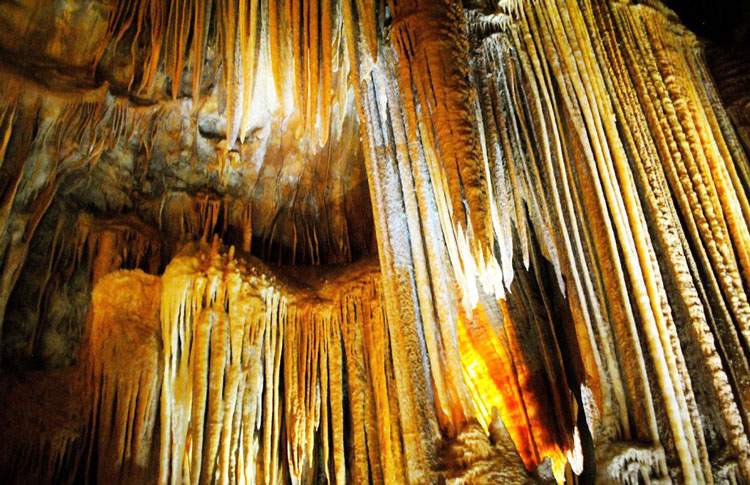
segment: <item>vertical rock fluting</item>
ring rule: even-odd
[[[669,12],[653,6],[614,3],[546,1],[510,3],[502,14],[478,17],[475,28],[477,61],[475,72],[489,172],[503,174],[492,182],[509,183],[514,199],[498,197],[500,214],[510,214],[516,227],[531,223],[543,252],[563,274],[589,382],[593,387],[603,414],[592,431],[601,451],[609,440],[652,441],[657,462],[663,445],[672,478],[685,483],[711,483],[714,473],[748,476],[747,423],[743,381],[747,366],[745,333],[747,264],[746,160],[718,100],[694,36],[679,26]],[[514,217],[514,200],[523,200],[529,217]],[[652,471],[663,474],[663,464]]]
[[[722,483],[750,481],[750,363],[749,162],[729,121],[732,116],[745,143],[741,114],[723,110],[699,45],[670,12],[654,2],[571,0],[504,1],[494,6],[455,0],[117,1],[106,8],[107,19],[75,66],[90,76],[62,95],[35,85],[33,95],[23,92],[23,78],[9,71],[0,93],[0,316],[27,260],[32,237],[67,176],[120,149],[141,130],[148,172],[159,124],[170,121],[164,105],[192,121],[196,132],[219,139],[216,178],[226,185],[247,164],[262,164],[268,147],[262,117],[281,112],[273,172],[256,170],[251,194],[162,193],[152,230],[129,218],[79,219],[74,237],[59,222],[52,238],[44,281],[65,253],[74,267],[86,262],[93,293],[80,365],[53,382],[84,381],[88,394],[64,412],[89,416],[85,422],[22,439],[0,464],[37,479],[175,483],[345,483],[526,482],[547,457],[558,483],[583,472],[604,482]],[[365,262],[338,269],[273,269],[215,243],[188,245],[170,261],[161,277],[135,272],[108,273],[124,265],[157,272],[180,243],[221,234],[249,253],[254,224],[263,219],[263,258],[282,262],[282,235],[294,262],[352,261],[348,231],[360,214],[349,210],[346,184],[328,186],[330,172],[363,170],[342,160],[359,154],[355,130],[361,135],[381,270]],[[111,81],[128,99],[88,86],[100,65],[114,62],[127,51],[130,67]],[[279,184],[274,202],[252,199],[263,184]],[[304,173],[325,174],[322,195],[307,188],[320,180]],[[46,56],[59,62],[58,42],[50,40]],[[215,105],[218,121],[200,115],[206,105]],[[133,101],[163,103],[161,108],[134,108]],[[280,223],[286,198],[295,209]],[[35,287],[40,301],[46,282]]]
[[[586,372],[581,387],[594,389],[584,403],[603,467],[614,479],[633,479],[639,474],[663,476],[668,468],[673,479],[690,483],[711,483],[714,472],[749,477],[744,389],[746,354],[747,209],[744,153],[738,151],[694,37],[678,25],[671,13],[656,6],[616,3],[533,1],[501,3],[501,12],[468,15],[468,36],[474,43],[473,85],[467,82],[468,68],[459,7],[452,2],[402,2],[392,6],[390,31],[377,53],[371,53],[363,35],[369,20],[351,5],[348,17],[351,65],[356,66],[359,100],[387,305],[394,321],[417,322],[416,336],[400,344],[429,363],[430,381],[419,380],[424,369],[414,360],[401,380],[435,394],[435,418],[447,436],[474,414],[461,381],[450,381],[458,366],[454,336],[441,332],[442,324],[475,307],[478,298],[468,298],[485,268],[499,268],[507,286],[513,279],[514,246],[520,247],[523,263],[529,268],[530,238],[535,238],[543,255],[551,260],[566,291]],[[623,450],[619,473],[607,449],[629,440],[652,444],[647,458]],[[557,390],[567,386],[554,371],[555,345],[541,354]],[[559,444],[577,466],[573,444],[576,431],[570,425],[559,438]],[[517,325],[536,310],[516,306],[509,317]],[[487,264],[486,253],[464,249],[494,246],[498,264]],[[627,468],[628,454],[644,468]],[[592,396],[601,412],[593,413]]]
[[[431,480],[435,426],[450,440],[472,423],[481,419],[486,427],[491,424],[493,407],[499,407],[507,426],[529,467],[536,467],[546,455],[553,459],[556,478],[563,480],[567,453],[580,454],[575,448],[575,419],[558,351],[553,346],[533,356],[521,348],[513,317],[506,320],[510,335],[492,326],[502,324],[501,310],[506,304],[497,301],[514,279],[511,252],[501,268],[490,249],[496,240],[491,236],[497,215],[488,181],[491,177],[480,145],[475,90],[470,83],[467,46],[461,7],[451,2],[406,3],[393,10],[391,41],[372,54],[361,33],[369,29],[366,17],[353,7],[344,15],[350,32],[352,66],[360,66],[357,75],[359,108],[366,136],[365,145],[387,311],[395,326],[394,352],[421,356],[398,361],[396,380],[402,420],[423,437],[420,443],[411,443],[409,467],[410,481]],[[536,339],[548,334],[552,320],[545,314],[541,300],[518,306],[518,317],[530,325]],[[475,312],[480,293],[486,294],[493,312]],[[434,394],[434,412],[419,404]],[[540,410],[557,407],[554,422]],[[478,348],[471,344],[490,338]],[[451,164],[442,163],[445,155]]]

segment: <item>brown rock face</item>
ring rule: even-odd
[[[750,481],[750,271],[749,58],[718,46],[708,50],[659,1],[513,0],[499,2],[444,0],[27,0],[0,3],[0,476],[13,483],[595,483],[744,483]],[[743,35],[739,20],[729,36]]]

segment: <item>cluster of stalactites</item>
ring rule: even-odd
[[[403,388],[410,390],[400,397],[400,409],[412,420],[410,432],[420,434],[419,443],[410,443],[409,455],[417,457],[410,465],[413,476],[426,473],[436,436],[453,436],[478,420],[489,430],[494,422],[503,420],[528,469],[536,468],[546,456],[552,459],[556,477],[563,481],[567,462],[580,472],[581,464],[574,413],[554,335],[554,317],[547,315],[538,295],[516,307],[525,314],[502,316],[508,289],[512,287],[516,270],[529,271],[530,260],[527,246],[525,267],[513,261],[513,228],[506,216],[524,211],[520,201],[513,198],[508,179],[499,189],[496,177],[505,175],[500,164],[491,165],[484,150],[480,112],[471,72],[464,14],[457,2],[401,2],[393,7],[389,41],[371,45],[363,40],[374,21],[378,32],[384,28],[381,18],[364,16],[356,5],[344,13],[347,30],[361,40],[350,52],[355,72],[361,122],[367,136],[363,137],[378,240],[384,291],[390,320],[402,322],[394,336],[394,352]],[[525,342],[543,336],[548,339],[533,358],[524,348]],[[425,361],[402,358],[398,351],[421,346]],[[555,422],[549,421],[539,410],[556,406]],[[435,413],[422,413],[423,402],[434,402]],[[545,366],[527,366],[539,356]],[[530,326],[522,332],[517,327],[519,320]],[[535,282],[523,290],[538,292]],[[518,209],[503,204],[518,201]]]
[[[710,460],[728,444],[740,476],[750,476],[747,434],[748,401],[742,388],[747,376],[748,310],[747,283],[750,279],[750,206],[747,199],[746,158],[727,119],[693,35],[678,26],[669,12],[645,5],[551,0],[516,4],[507,11],[516,21],[498,26],[498,32],[480,39],[475,46],[474,82],[477,88],[484,156],[502,227],[507,247],[517,240],[528,262],[528,238],[534,237],[567,283],[567,292],[588,374],[601,409],[606,411],[591,430],[602,440],[636,439],[664,445],[668,456],[679,461],[681,479],[688,483],[709,483],[713,481]],[[709,397],[694,392],[696,379],[707,387]],[[719,438],[708,430],[721,430]]]
[[[163,275],[157,329],[162,340],[160,395],[159,477],[163,483],[212,479],[274,482],[285,475],[299,481],[319,470],[341,482],[349,465],[355,482],[425,481],[440,435],[454,435],[475,418],[491,429],[494,407],[529,424],[511,423],[510,432],[527,464],[551,455],[558,479],[567,459],[578,469],[575,428],[530,424],[537,409],[524,392],[523,367],[488,382],[493,369],[508,369],[534,339],[515,336],[523,312],[548,345],[540,355],[548,379],[562,374],[553,332],[541,326],[561,317],[547,299],[524,308],[511,306],[520,269],[536,266],[534,245],[551,262],[570,311],[570,323],[586,371],[579,384],[588,422],[599,450],[618,440],[647,443],[613,457],[605,473],[623,479],[666,472],[665,455],[675,478],[689,483],[712,483],[715,460],[735,461],[738,477],[750,478],[748,369],[750,244],[746,165],[693,39],[662,11],[640,4],[563,0],[516,1],[495,19],[468,18],[470,33],[480,19],[475,45],[468,45],[459,2],[398,2],[388,43],[377,37],[385,26],[370,2],[343,1],[340,5],[300,2],[216,3],[123,2],[112,18],[113,33],[132,27],[151,36],[151,74],[165,49],[173,73],[182,73],[188,37],[199,66],[214,13],[225,80],[229,138],[243,132],[247,105],[259,82],[253,66],[268,65],[278,99],[289,93],[305,114],[328,108],[308,83],[325,83],[326,64],[344,66],[341,48],[346,47],[355,79],[380,250],[384,307],[377,280],[320,298],[259,275],[240,261],[213,248],[177,257]],[[142,417],[134,407],[114,405],[115,386],[102,379],[106,356],[98,367],[97,410]],[[323,29],[323,11],[341,8],[342,24]],[[314,48],[318,33],[338,46],[335,54]],[[96,119],[90,106],[81,105],[83,120]],[[103,440],[125,444],[105,427]],[[216,225],[217,210],[200,219]],[[492,326],[498,319],[506,326],[505,336]],[[510,397],[500,392],[515,379]],[[344,419],[354,427],[344,439]],[[481,315],[501,310],[502,318]],[[558,413],[570,420],[570,408]]]
[[[51,265],[67,263],[66,273],[71,273],[73,269],[85,261],[88,266],[92,288],[105,275],[122,268],[141,268],[154,275],[161,268],[162,256],[161,238],[154,230],[135,219],[127,217],[115,218],[108,220],[96,220],[90,215],[81,213],[74,224],[73,241],[69,240],[70,234],[65,230],[66,218],[62,217],[56,227],[52,250],[55,254]],[[67,252],[67,261],[55,261]]]
[[[528,271],[534,243],[555,268],[561,290],[567,297],[585,369],[583,378],[593,391],[584,407],[598,442],[637,440],[653,443],[655,458],[664,446],[668,459],[681,465],[670,472],[689,483],[712,482],[711,458],[728,444],[739,475],[750,478],[747,438],[748,402],[744,390],[748,366],[747,283],[750,273],[746,159],[720,103],[694,37],[677,24],[674,15],[657,5],[559,0],[501,3],[499,14],[463,16],[458,2],[400,2],[393,7],[389,38],[373,45],[364,42],[366,32],[385,28],[353,3],[344,12],[346,31],[361,42],[348,44],[355,76],[387,303],[393,319],[418,322],[414,340],[424,339],[440,428],[447,433],[474,415],[464,383],[451,370],[467,357],[452,336],[459,315],[476,309],[483,291],[504,299],[520,268],[513,265],[518,253]],[[693,392],[694,380],[706,381],[706,394]],[[644,465],[643,474],[664,472],[665,466]],[[406,364],[419,388],[418,368]],[[594,397],[602,413],[595,413],[590,397]]]
[[[149,0],[116,2],[111,12],[108,42],[112,39],[117,43],[124,38],[132,40],[131,55],[139,65],[130,82],[130,89],[137,95],[152,96],[157,75],[162,67],[171,80],[171,96],[176,97],[188,86],[182,86],[186,66],[192,67],[192,97],[196,107],[200,106],[206,68],[213,69],[213,77],[221,69],[222,92],[224,97],[228,145],[232,147],[238,138],[242,141],[254,128],[254,112],[272,105],[280,107],[285,116],[294,113],[301,119],[310,142],[324,147],[334,123],[343,122],[349,87],[347,79],[349,69],[345,52],[345,40],[341,12],[343,2],[336,0],[283,0],[279,1],[261,0],[244,1],[234,0]],[[146,46],[143,53],[138,53],[141,44]]]
[[[192,246],[173,260],[161,278],[137,272],[118,272],[105,277],[94,291],[85,354],[94,407],[92,438],[98,442],[98,478],[118,481],[131,469],[164,483],[275,483],[288,477],[295,483],[310,483],[322,473],[330,484],[372,479],[378,483],[403,483],[403,455],[395,403],[389,395],[393,386],[385,317],[382,310],[377,272],[365,267],[321,285],[314,291],[291,287],[233,255],[234,251],[222,253],[216,241],[213,246]]]
[[[159,298],[162,286],[159,277],[136,271],[110,273],[94,288],[81,355],[81,368],[90,405],[82,408],[90,411],[85,442],[75,450],[81,455],[71,461],[87,476],[99,483],[141,482],[145,483],[154,479],[154,450],[159,441],[157,436],[163,350],[159,326]],[[74,372],[74,379],[81,378]]]

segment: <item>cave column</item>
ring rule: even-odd
[[[475,94],[468,78],[468,54],[461,3],[452,1],[391,3],[392,22],[390,41],[376,36],[384,31],[382,10],[380,15],[354,1],[343,3],[350,58],[353,69],[380,258],[384,295],[396,381],[396,390],[410,482],[432,481],[437,440],[442,436],[453,438],[468,424],[477,421],[474,406],[463,378],[456,327],[460,312],[469,312],[478,299],[478,281],[501,287],[503,279],[491,250],[492,226],[474,108]]]

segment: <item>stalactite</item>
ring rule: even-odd
[[[718,269],[716,279],[740,335],[747,306],[742,283],[745,246],[744,194],[725,137],[713,106],[711,86],[699,82],[706,77],[689,35],[667,26],[674,21],[655,8],[626,5],[600,6],[547,1],[509,4],[501,21],[468,18],[482,61],[473,68],[473,88],[452,80],[429,56],[431,37],[452,7],[440,5],[426,7],[430,21],[411,22],[419,7],[400,5],[394,12],[393,46],[399,60],[391,62],[359,69],[360,112],[369,141],[368,168],[376,216],[386,286],[392,277],[396,294],[417,294],[419,305],[400,318],[421,321],[441,425],[450,430],[441,412],[449,401],[443,381],[451,372],[440,369],[432,327],[439,324],[428,310],[435,295],[427,295],[420,271],[423,250],[433,254],[434,229],[425,213],[445,214],[439,227],[456,278],[466,297],[474,283],[466,269],[485,260],[480,251],[467,258],[465,250],[491,237],[480,230],[465,242],[460,233],[443,222],[466,223],[463,207],[467,207],[474,227],[493,227],[504,284],[510,286],[517,271],[509,265],[518,243],[527,269],[530,245],[525,213],[527,209],[543,255],[552,260],[561,283],[565,277],[579,345],[585,350],[587,373],[607,411],[600,423],[605,440],[629,439],[632,433],[659,446],[659,436],[668,428],[672,443],[666,447],[681,461],[679,475],[686,481],[710,482],[712,473],[699,410],[684,353],[688,338],[699,339],[703,365],[711,368],[713,392],[723,397],[722,415],[741,463],[744,440],[734,398],[727,396],[727,377],[706,334],[706,314],[694,291],[689,266],[694,257],[684,241],[687,236],[709,252],[699,267]],[[398,241],[400,232],[408,235],[413,283],[405,285],[389,257],[396,252],[381,241]],[[484,162],[483,177],[469,176],[470,165],[451,165],[450,145],[466,139],[461,148],[469,151],[477,139],[482,140],[482,156],[463,154],[461,163]],[[440,130],[441,89],[452,88],[453,112],[464,113],[449,133]],[[684,191],[685,183],[700,183],[691,202],[667,205],[664,190]],[[630,59],[634,52],[646,52],[655,59],[648,83],[641,81],[637,69],[650,64]],[[641,130],[666,133],[679,141],[671,155]],[[352,4],[346,25],[352,39],[368,28]],[[427,160],[431,180],[427,199],[419,188],[421,157]],[[367,44],[350,44],[351,65],[363,66]],[[657,102],[668,112],[655,119],[640,110]],[[433,37],[444,51],[461,38],[446,34]],[[688,166],[672,176],[669,159],[676,153]],[[690,308],[689,328],[676,328],[684,308]],[[474,88],[480,101],[474,110],[459,99],[471,99]],[[434,195],[437,209],[419,212]],[[675,284],[681,289],[677,300],[665,290]],[[473,309],[477,297],[462,300],[463,309]],[[479,226],[481,213],[492,217],[492,225]],[[742,372],[744,357],[740,357],[729,372]],[[699,216],[696,231],[681,224]],[[665,160],[667,174],[661,178],[657,158]],[[404,223],[395,211],[401,203],[407,212]],[[401,114],[385,108],[397,98]],[[649,91],[649,83],[661,83],[661,92]],[[531,311],[516,306],[510,317]],[[576,218],[579,213],[591,214],[592,222]],[[669,254],[670,262],[657,261],[656,255]],[[449,61],[461,68],[460,53]],[[663,473],[661,465],[643,473]],[[461,352],[465,367],[470,353]],[[615,45],[612,36],[627,41]],[[441,159],[441,169],[429,164]],[[522,156],[532,163],[518,163]],[[572,49],[581,56],[566,55]]]
[[[193,104],[197,107],[204,96],[201,90],[208,49],[215,47],[219,50],[227,125],[226,135],[228,147],[233,147],[238,138],[242,143],[253,126],[253,98],[259,83],[272,82],[276,100],[286,115],[297,111],[311,142],[320,147],[324,147],[328,139],[331,121],[344,116],[332,116],[332,112],[345,108],[347,66],[342,51],[342,23],[333,21],[331,14],[340,8],[339,0],[319,0],[304,2],[290,0],[282,2],[263,1],[239,2],[235,0],[183,0],[175,3],[162,0],[142,0],[138,2],[118,1],[110,14],[108,33],[103,42],[118,43],[127,38],[132,42],[131,53],[134,68],[129,87],[136,95],[150,98],[158,95],[156,90],[160,82],[156,77],[162,64],[171,81],[168,90],[174,99],[179,95],[185,69],[191,67]],[[269,58],[264,60],[262,50],[268,48]],[[187,61],[187,53],[191,53],[191,66]],[[374,43],[374,26],[370,31]]]
[[[124,216],[62,218],[37,246],[49,248],[28,321],[30,355],[39,347],[39,315],[51,278],[86,272],[93,291],[79,365],[49,381],[86,387],[57,411],[32,404],[51,416],[48,432],[17,404],[0,407],[20,414],[7,428],[22,438],[0,444],[0,466],[27,480],[184,483],[338,483],[527,482],[547,466],[558,483],[593,479],[623,483],[749,481],[750,348],[750,211],[745,98],[729,60],[719,82],[730,105],[724,110],[698,41],[659,2],[540,0],[491,2],[343,0],[119,0],[106,4],[106,32],[97,38],[83,68],[59,69],[61,81],[35,74],[35,84],[13,68],[0,73],[0,319],[27,259],[38,225],[53,202],[78,197],[58,190],[109,157],[126,159],[119,169],[134,172],[127,203],[112,202]],[[379,265],[358,259],[377,243]],[[371,205],[356,201],[369,189]],[[106,199],[95,210],[111,212]]]
[[[137,271],[130,273],[115,273],[102,279],[93,292],[83,359],[83,370],[91,400],[89,430],[90,448],[85,459],[88,467],[94,453],[97,466],[96,481],[112,483],[127,481],[151,480],[155,478],[154,456],[157,424],[160,382],[162,377],[158,367],[163,357],[159,324],[159,298],[161,283],[159,278]]]
[[[49,262],[51,271],[60,271],[70,276],[77,268],[84,266],[89,271],[92,287],[106,275],[120,269],[141,269],[155,275],[163,263],[164,254],[160,235],[150,227],[131,217],[125,217],[106,219],[97,218],[88,213],[80,213],[75,220],[62,219],[57,225],[57,236],[51,241]],[[73,230],[67,231],[63,229],[68,225]]]
[[[434,180],[434,195],[440,216],[440,222],[454,270],[464,292],[465,304],[475,298],[475,279],[478,274],[483,282],[496,288],[499,280],[491,252],[487,249],[488,213],[483,186],[484,172],[478,165],[479,154],[474,135],[476,128],[469,117],[463,116],[471,112],[470,95],[465,86],[465,60],[460,53],[462,48],[460,32],[460,13],[447,2],[439,2],[432,7],[417,7],[407,4],[400,6],[394,14],[395,24],[393,43],[394,57],[400,59],[392,74],[397,77],[399,85],[397,92],[404,107],[404,129],[407,140],[420,140],[431,179]],[[358,32],[366,32],[373,27],[367,22],[367,15],[359,12],[361,24]],[[411,24],[415,18],[430,19],[430,23],[415,28]],[[444,63],[446,49],[455,53],[450,63]],[[445,156],[451,160],[442,165],[437,162]],[[464,209],[463,193],[467,196],[468,211]],[[401,11],[405,12],[403,22],[399,21]],[[360,58],[367,58],[370,54],[363,52]],[[419,8],[427,9],[418,15]]]
[[[747,297],[741,284],[747,226],[744,214],[745,194],[739,175],[745,157],[732,155],[732,134],[712,100],[716,98],[690,34],[674,27],[669,15],[652,7],[546,1],[507,6],[507,14],[518,20],[501,24],[496,33],[478,41],[481,62],[474,74],[480,96],[482,130],[495,190],[502,194],[509,180],[512,193],[524,200],[543,252],[574,286],[567,288],[581,346],[592,350],[594,360],[587,363],[589,378],[596,376],[605,410],[620,410],[620,416],[604,417],[605,435],[627,437],[634,431],[656,440],[667,425],[681,461],[680,475],[685,481],[711,482],[711,469],[702,420],[708,416],[694,396],[691,380],[703,378],[687,368],[685,350],[694,340],[702,351],[698,366],[710,375],[711,391],[721,402],[720,413],[738,463],[745,463],[738,395],[729,396],[729,377],[744,373],[744,355],[721,364],[717,358],[742,332]],[[710,290],[738,323],[730,332],[713,333],[707,326],[717,302],[700,298],[693,264],[706,270]],[[499,214],[512,214],[512,225],[525,234],[512,200],[497,196]],[[521,177],[514,171],[520,155],[550,163],[536,174],[526,165]],[[640,400],[652,365],[658,378],[654,404]],[[595,227],[574,219],[573,211],[600,215]],[[668,423],[656,423],[652,405],[660,406],[665,398]],[[606,300],[622,294],[625,313],[609,311]],[[636,354],[623,365],[613,357],[622,351]],[[631,348],[610,340],[614,335],[635,342]],[[524,97],[516,103],[514,85],[523,86]],[[543,209],[551,191],[554,203],[548,211]],[[647,343],[644,355],[637,351],[639,341]],[[623,389],[618,386],[621,372],[626,377]],[[672,206],[668,192],[678,194]],[[678,288],[678,292],[667,295],[666,288]],[[511,114],[520,107],[527,115]],[[531,148],[537,139],[543,150]]]
[[[295,481],[306,481],[320,469],[337,484],[347,481],[346,463],[352,461],[368,477],[377,470],[398,481],[403,469],[399,435],[386,380],[392,372],[380,295],[377,273],[367,264],[325,278],[308,271],[299,274],[319,283],[314,292],[287,282],[288,276],[274,276],[257,261],[253,265],[224,251],[217,239],[211,246],[203,244],[189,246],[169,264],[162,278],[135,271],[116,272],[101,279],[93,294],[83,360],[92,402],[87,464],[98,463],[97,479],[116,482],[126,480],[126,469],[163,482],[235,481],[274,483],[286,474]],[[351,431],[352,441],[344,434],[345,409],[356,415],[358,402],[362,413],[372,415],[373,423]],[[323,462],[313,447],[321,441],[328,451]],[[114,344],[126,340],[133,348]],[[362,368],[362,356],[372,364]],[[137,295],[124,287],[137,287]],[[361,442],[350,449],[344,444]],[[109,294],[122,295],[113,301]]]
[[[424,413],[422,428],[424,447],[430,446],[432,440],[425,431],[431,420],[437,420],[444,434],[453,437],[480,416],[487,422],[493,406],[509,409],[513,398],[490,398],[485,402],[477,395],[483,367],[487,373],[497,357],[486,351],[472,353],[456,335],[456,321],[462,313],[473,309],[479,297],[477,285],[491,280],[492,285],[480,286],[494,295],[504,295],[504,285],[512,282],[513,267],[499,273],[490,271],[495,256],[477,249],[487,242],[489,226],[478,214],[490,213],[491,191],[482,185],[488,172],[479,153],[454,155],[459,166],[447,168],[452,174],[443,175],[438,162],[448,149],[479,151],[462,143],[477,143],[471,86],[465,84],[462,76],[438,58],[438,49],[455,48],[445,42],[461,43],[460,34],[456,38],[430,37],[431,33],[450,24],[453,5],[427,7],[433,22],[428,27],[414,22],[415,33],[409,30],[414,12],[405,5],[403,21],[394,13],[394,22],[403,22],[400,45],[378,54],[379,65],[359,70],[360,112],[368,138],[365,146],[372,197],[374,201],[387,308],[394,312],[388,319],[402,322],[396,331],[404,335],[393,344],[395,350],[419,354],[430,370],[420,361],[396,362],[405,370],[396,376],[402,423],[420,422],[414,418]],[[556,438],[541,438],[541,452],[554,458],[558,478],[562,479],[568,451],[572,451],[572,441],[564,433]],[[435,411],[412,411],[413,401],[425,399],[413,391],[414,387],[435,394]],[[407,471],[408,479],[417,481],[428,475],[429,463],[415,462]],[[405,52],[415,40],[411,36],[423,36],[418,61],[406,62],[410,57]],[[353,66],[369,55],[363,43],[349,51]],[[439,101],[427,100],[430,82],[443,92]],[[347,28],[357,33],[366,28],[353,22],[354,14],[349,14]],[[460,129],[449,121],[457,109],[463,114]],[[541,454],[532,458],[527,454],[528,466],[536,465],[544,458]],[[464,205],[462,183],[474,199]],[[539,422],[534,422],[535,431],[544,434],[547,429]],[[469,216],[457,216],[468,205],[473,222],[469,222]],[[473,227],[476,232],[469,236],[460,227]],[[429,122],[441,125],[441,131],[426,127]],[[430,384],[420,382],[425,372],[429,372]],[[426,112],[433,112],[434,120],[422,120]],[[407,454],[430,453],[407,449]],[[544,389],[536,388],[529,392],[534,396]],[[449,98],[452,108],[441,106]],[[414,83],[419,85],[416,93],[411,91]],[[430,69],[445,69],[436,75]],[[459,335],[467,329],[459,324]],[[471,367],[480,376],[471,376]],[[440,115],[434,111],[450,110]],[[412,72],[415,63],[421,68]],[[436,68],[430,62],[443,66]]]

